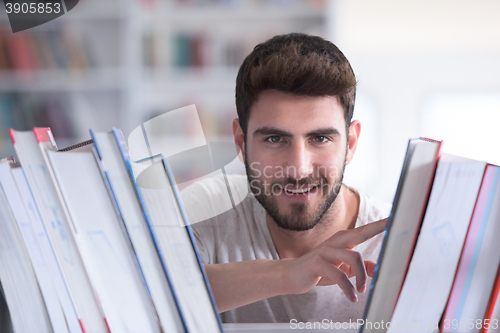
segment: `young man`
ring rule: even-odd
[[[207,213],[214,217],[193,225],[193,229],[218,308],[226,322],[235,322],[346,321],[362,317],[369,284],[380,247],[385,221],[378,221],[389,216],[390,206],[342,184],[344,168],[353,159],[361,127],[359,121],[351,121],[355,98],[356,79],[348,61],[336,46],[322,38],[299,34],[290,34],[275,37],[257,46],[240,67],[236,85],[236,102],[238,117],[233,123],[234,138],[244,157],[247,176],[229,176],[227,184],[223,178],[217,177],[196,183],[183,191],[182,196],[191,220],[198,221]],[[218,215],[218,205],[227,194],[227,186],[240,203],[234,209]],[[252,193],[246,197],[248,185]]]

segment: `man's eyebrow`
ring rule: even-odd
[[[265,126],[260,128],[259,128],[252,133],[253,137],[261,135],[276,135],[284,137],[293,137],[293,134],[289,132],[273,127]]]
[[[267,135],[276,135],[284,137],[291,137],[295,136],[291,133],[278,128],[267,126],[263,127],[259,128],[253,132],[252,136]],[[332,127],[327,128],[322,128],[311,131],[306,133],[306,137],[317,136],[328,135],[332,135],[336,136],[340,135],[340,131]]]
[[[332,128],[321,128],[307,133],[306,135],[307,137],[316,136],[332,135],[336,136],[341,134],[340,133],[339,130],[336,129],[331,127]]]

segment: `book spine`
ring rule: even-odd
[[[154,244],[160,258],[161,264],[174,300],[184,331],[189,332],[184,316],[179,304],[179,300],[174,288],[167,268],[165,259],[163,255],[149,216],[147,212],[145,203],[137,184],[134,178],[132,168],[131,162],[127,147],[122,132],[114,127],[113,129],[113,133],[119,150],[128,173],[129,178],[134,186],[137,199],[139,200],[143,215]]]
[[[214,297],[210,286],[209,281],[200,256],[189,221],[187,214],[182,203],[182,201],[174,176],[167,159],[165,157],[163,160],[163,164],[172,187],[173,193],[178,205],[179,210],[186,226],[190,241],[203,277],[207,291],[209,295],[221,332],[223,332],[222,322],[220,317]]]
[[[483,322],[484,324],[487,319],[490,323],[492,319],[496,319],[500,320],[500,318],[492,318],[493,312],[495,308],[495,306],[500,306],[500,296],[499,298],[500,290],[500,266],[497,272],[495,285],[492,291],[485,314]],[[485,328],[485,324],[481,329],[480,333],[487,333],[489,328]]]

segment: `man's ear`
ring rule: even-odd
[[[245,154],[245,140],[243,131],[240,125],[239,119],[235,118],[233,121],[232,125],[234,140],[235,143],[239,148],[241,152],[241,156],[242,162],[244,162]]]
[[[349,164],[353,158],[356,150],[359,137],[360,136],[361,126],[360,121],[356,120],[351,123],[351,124],[349,128],[349,132],[347,140],[348,140],[348,144],[346,160],[346,164]]]

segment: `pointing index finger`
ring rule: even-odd
[[[351,249],[360,244],[375,236],[385,230],[388,218],[375,222],[370,223],[366,225],[353,229],[344,231],[344,232],[338,235],[336,234],[332,236],[335,246],[339,246]]]

